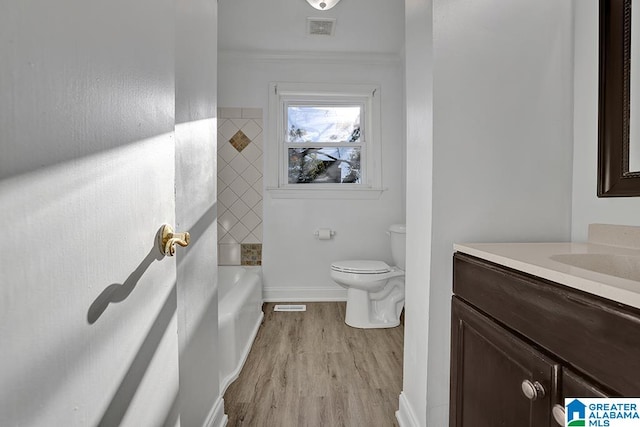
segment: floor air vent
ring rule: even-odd
[[[315,35],[332,36],[334,33],[336,20],[332,18],[307,18],[307,33],[310,35]]]
[[[274,307],[274,311],[290,311],[288,312],[295,311],[306,311],[306,305],[295,305],[285,304],[281,304],[279,305],[275,305]]]

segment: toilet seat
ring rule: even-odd
[[[338,272],[357,274],[384,274],[392,271],[392,268],[387,264],[385,262],[372,260],[350,260],[346,261],[339,261],[332,264],[331,269]]]

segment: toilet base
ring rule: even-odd
[[[347,294],[347,301],[345,323],[350,326],[357,328],[371,329],[376,328],[391,328],[400,325],[400,313],[404,304],[404,297],[399,301],[372,301],[368,292],[363,290],[353,288],[349,288]],[[393,307],[388,307],[390,303]]]

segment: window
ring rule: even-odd
[[[335,85],[272,83],[270,90],[270,136],[268,156],[268,188],[275,197],[369,197],[378,197],[381,190],[380,167],[380,115],[379,88],[374,85]]]

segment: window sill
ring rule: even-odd
[[[368,199],[370,200],[379,199],[383,191],[388,190],[385,188],[341,189],[308,189],[286,188],[269,187],[266,189],[273,199]]]

